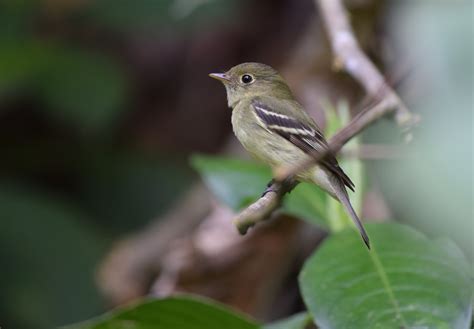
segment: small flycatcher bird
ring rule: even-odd
[[[268,65],[257,63],[243,63],[232,68],[224,73],[211,73],[210,77],[220,80],[226,88],[228,105],[232,110],[232,123],[234,133],[243,146],[253,157],[270,166],[274,170],[283,166],[292,166],[301,161],[315,152],[325,152],[328,148],[328,144],[320,129],[299,103],[295,99],[288,85],[278,72]],[[328,153],[317,165],[298,174],[295,179],[316,184],[336,199],[340,201],[356,225],[366,245],[370,249],[369,238],[350,202],[346,187],[354,191],[354,184],[341,168],[333,154]]]

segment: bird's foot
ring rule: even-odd
[[[291,177],[280,183],[273,179],[268,183],[266,188],[262,194],[261,197],[263,197],[268,193],[272,192],[277,193],[281,193],[282,189],[282,187],[286,187],[284,188],[289,194],[293,189],[299,182]]]
[[[275,180],[273,179],[271,180],[270,180],[266,187],[266,188],[262,194],[261,197],[263,197],[268,193],[273,192],[277,192],[277,190],[275,184]]]

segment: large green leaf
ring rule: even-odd
[[[469,272],[469,267],[463,256],[454,244],[444,241],[431,241],[421,234],[406,226],[394,223],[366,224],[367,229],[372,241],[372,250],[367,250],[356,231],[349,229],[331,235],[306,263],[300,275],[300,284],[303,297],[308,309],[320,328],[386,328],[468,328],[471,316],[472,278]]]
[[[271,171],[266,167],[252,162],[229,158],[198,155],[194,155],[191,159],[191,164],[201,175],[207,185],[218,199],[235,210],[237,210],[257,199],[263,192],[267,184],[271,179]]]
[[[238,210],[256,200],[261,196],[267,184],[271,179],[271,172],[268,167],[252,162],[221,157],[194,155],[191,160],[193,166],[201,175],[207,185],[218,199],[235,210]],[[285,196],[283,209],[288,213],[307,220],[312,223],[325,227],[327,226],[324,218],[326,211],[326,196],[324,192],[316,186],[309,184],[301,183],[290,193]]]
[[[327,219],[327,210],[326,212],[328,197],[327,193],[315,185],[308,183],[300,183],[295,189],[285,196],[284,203],[284,210],[288,213],[303,219],[310,223],[326,228],[328,227]]]
[[[159,300],[147,300],[125,308],[113,311],[99,318],[80,324],[71,326],[66,328],[73,329],[184,329],[259,329],[258,325],[249,320],[214,302],[208,300],[192,298],[191,297],[175,297]]]

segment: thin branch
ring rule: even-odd
[[[315,0],[316,5],[319,7],[330,41],[334,55],[334,66],[337,68],[342,68],[360,83],[364,88],[369,96],[376,97],[381,86],[385,87],[385,93],[384,97],[390,112],[395,110],[395,121],[401,126],[408,128],[417,123],[420,119],[411,113],[406,107],[395,92],[386,83],[384,77],[361,49],[355,37],[349,22],[348,16],[341,0]]]
[[[286,180],[309,168],[321,160],[329,153],[336,154],[349,140],[385,115],[395,113],[395,122],[406,131],[419,122],[419,117],[411,113],[393,90],[386,82],[382,75],[363,52],[355,38],[344,7],[341,0],[314,0],[320,9],[334,53],[334,62],[336,67],[342,68],[357,80],[365,89],[369,97],[376,101],[376,104],[362,111],[353,118],[351,122],[332,137],[329,141],[329,149],[325,152],[311,154],[303,161],[290,168],[281,168],[274,173],[275,183],[270,187],[273,192],[267,193],[236,216],[234,222],[241,234],[245,234],[248,228],[269,217],[280,206],[283,196],[292,189],[287,186],[278,183]],[[408,140],[412,135],[407,135]]]

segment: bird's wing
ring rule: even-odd
[[[328,144],[323,135],[312,120],[303,110],[299,111],[295,110],[293,105],[277,100],[267,100],[263,101],[257,97],[251,103],[258,121],[266,129],[277,134],[286,139],[306,153],[312,155],[319,153],[326,152],[329,148]],[[320,161],[321,165],[338,177],[349,188],[354,192],[354,184],[339,166],[337,161],[333,154],[329,153]]]

